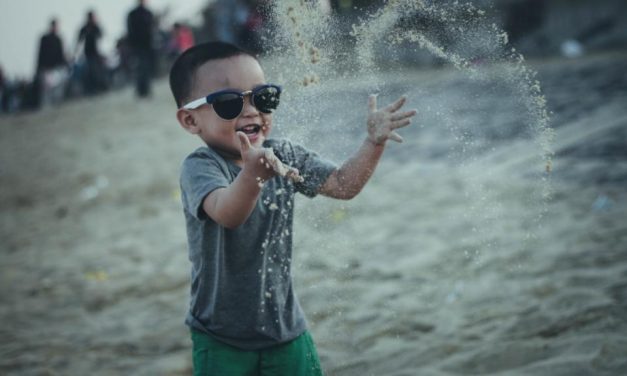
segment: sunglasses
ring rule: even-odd
[[[282,89],[279,85],[267,84],[256,87],[252,90],[242,92],[238,92],[233,90],[224,90],[212,93],[204,97],[185,104],[182,108],[187,109],[195,109],[205,104],[211,104],[214,110],[218,116],[225,120],[231,120],[237,118],[242,112],[244,105],[244,97],[250,95],[251,104],[261,112],[267,114],[271,113],[278,107],[280,96]]]

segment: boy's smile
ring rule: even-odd
[[[233,57],[211,61],[200,66],[197,70],[190,95],[190,99],[203,98],[209,94],[227,90],[244,94],[243,107],[238,116],[231,120],[226,120],[216,113],[212,105],[204,105],[192,110],[182,109],[178,111],[186,111],[184,126],[191,133],[198,134],[205,143],[215,149],[226,157],[232,159],[237,163],[241,162],[240,145],[236,132],[240,131],[246,134],[251,144],[256,147],[260,147],[270,133],[272,126],[272,115],[261,112],[251,103],[251,91],[265,84],[265,78],[262,69],[257,61],[253,57],[246,55],[239,55]]]
[[[260,131],[262,130],[262,126],[258,124],[250,124],[242,126],[236,129],[236,131],[240,131],[246,134],[251,142],[251,144],[255,144],[257,140],[259,137]]]

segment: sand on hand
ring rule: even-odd
[[[304,181],[303,177],[299,175],[299,170],[293,167],[287,166],[280,161],[276,156],[271,148],[266,148],[264,152],[264,158],[260,160],[260,163],[265,164],[267,168],[272,168],[278,175],[286,178],[296,183],[299,183]]]

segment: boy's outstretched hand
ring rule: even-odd
[[[282,176],[296,182],[302,182],[303,178],[299,175],[299,171],[295,168],[287,166],[281,162],[270,148],[257,148],[252,146],[247,136],[242,132],[236,132],[240,141],[240,149],[241,155],[244,165],[248,169],[253,173],[259,184],[262,184],[266,181],[277,175]]]
[[[395,130],[409,125],[411,122],[410,118],[416,115],[416,110],[401,112],[397,112],[404,104],[407,98],[403,96],[393,103],[377,111],[377,96],[373,94],[369,96],[368,108],[369,106],[369,111],[367,123],[368,135],[368,139],[376,145],[382,145],[389,139],[400,143],[404,140]]]

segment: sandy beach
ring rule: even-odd
[[[345,202],[322,198],[297,198],[293,277],[327,375],[627,375],[627,78],[624,54],[603,54],[572,60],[558,59],[532,62],[543,88],[555,133],[553,172],[547,175],[536,134],[525,125],[525,116],[515,92],[501,84],[497,67],[484,67],[486,80],[476,81],[453,69],[421,70],[407,68],[382,73],[381,104],[405,93],[419,114],[411,127],[401,130],[404,144],[391,144],[371,182],[356,200]],[[166,81],[158,81],[152,100],[136,100],[130,87],[104,96],[77,100],[35,113],[0,116],[0,375],[187,375],[191,373],[191,340],[183,322],[188,303],[189,275],[185,230],[178,188],[179,167],[184,157],[200,143],[176,124],[173,101]],[[363,140],[368,87],[354,78],[339,78],[306,90],[290,87],[275,118],[277,136],[294,138],[338,163]]]

